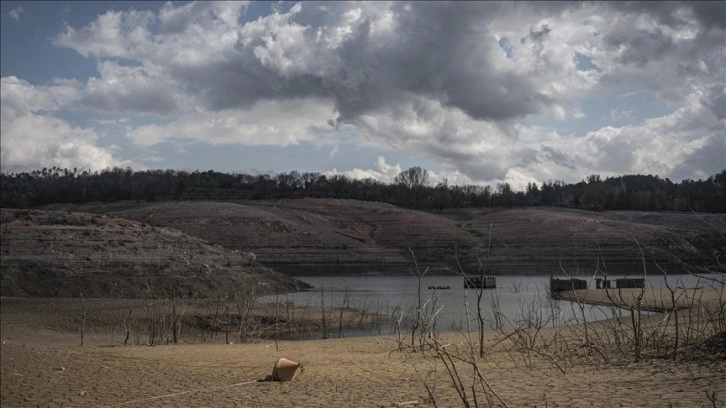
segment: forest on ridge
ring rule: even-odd
[[[590,175],[581,182],[570,184],[560,181],[546,181],[541,184],[529,183],[524,191],[516,191],[507,183],[499,183],[495,187],[475,185],[449,185],[445,181],[431,186],[427,171],[419,167],[412,167],[400,173],[391,184],[371,179],[358,180],[341,175],[329,176],[321,173],[292,171],[275,175],[233,174],[214,171],[141,170],[116,168],[95,172],[64,169],[54,167],[30,172],[0,174],[0,208],[28,208],[56,203],[110,202],[124,200],[219,200],[297,198],[305,197],[347,199],[383,202],[407,208],[441,210],[446,208],[555,206],[593,210],[612,210],[726,212],[726,169],[703,180],[684,180],[678,183],[652,175],[626,175],[602,179],[599,175]]]

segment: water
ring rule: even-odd
[[[325,306],[357,308],[390,317],[384,327],[368,327],[345,332],[346,336],[381,334],[394,334],[395,328],[394,319],[403,316],[402,329],[409,329],[413,323],[418,301],[418,279],[412,276],[307,276],[298,278],[314,286],[314,290],[292,293],[279,297],[273,296],[261,297],[261,301],[273,302],[277,299],[303,306],[319,308],[323,297]],[[575,303],[555,300],[548,297],[549,276],[497,276],[497,287],[483,290],[481,305],[487,330],[528,326],[531,322],[542,327],[561,325],[583,320],[583,313]],[[426,276],[421,279],[421,302],[428,315],[436,313],[436,329],[441,331],[454,330],[478,330],[476,319],[477,290],[463,288],[464,281],[462,276]],[[584,313],[587,320],[592,321],[628,315],[626,311],[611,307],[585,305]],[[710,284],[694,275],[674,275],[668,277],[669,285],[681,287],[694,287]],[[660,288],[665,286],[663,276],[648,276],[645,287]],[[588,288],[595,288],[595,282],[590,277]],[[428,287],[447,287],[451,289],[433,290]],[[470,315],[467,320],[467,304]],[[611,275],[612,280],[620,277]]]

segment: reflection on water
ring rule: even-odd
[[[534,321],[542,326],[552,326],[573,323],[586,319],[591,321],[629,315],[627,311],[611,307],[585,305],[583,310],[574,302],[552,300],[548,295],[549,276],[496,276],[497,288],[483,290],[480,304],[485,320],[486,329],[521,327],[529,321]],[[313,290],[282,295],[261,297],[261,301],[273,302],[277,299],[303,306],[319,308],[322,300],[326,306],[356,308],[394,318],[404,316],[404,330],[410,327],[418,302],[417,290],[418,284],[417,278],[412,276],[308,276],[297,278],[315,286]],[[479,327],[476,322],[477,290],[464,288],[464,279],[460,276],[426,276],[421,279],[422,304],[427,307],[429,312],[437,311],[436,330],[466,330],[469,323],[473,331]],[[696,276],[690,275],[674,275],[668,277],[669,285],[692,288],[711,284]],[[378,334],[394,334],[395,324],[390,319],[385,327],[372,327],[354,332],[346,331],[346,336]],[[665,288],[664,276],[648,276],[646,288]],[[590,277],[588,287],[595,289],[595,282]],[[427,289],[431,287],[447,287],[451,289]],[[470,313],[467,320],[467,304]],[[618,279],[617,275],[608,279]]]

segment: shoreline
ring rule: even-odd
[[[671,290],[666,288],[651,288],[593,289],[567,290],[553,293],[554,299],[600,306],[615,307],[627,310],[639,310],[660,313],[664,313],[682,310],[688,310],[696,305],[712,310],[718,308],[726,299],[726,287],[716,288],[702,287],[698,288],[675,288]]]
[[[629,336],[634,334],[629,317],[543,328],[535,322],[517,329],[485,332],[485,356],[478,357],[478,332],[423,332],[412,336],[410,330],[392,335],[296,340],[251,339],[244,343],[225,344],[217,342],[172,344],[155,346],[114,344],[122,334],[87,330],[85,346],[79,346],[78,299],[64,299],[68,310],[41,299],[23,303],[1,297],[0,322],[2,337],[0,348],[0,405],[4,407],[49,406],[157,407],[170,406],[317,407],[340,406],[381,407],[450,407],[463,405],[446,365],[454,363],[470,404],[486,405],[485,395],[496,406],[537,406],[568,407],[724,406],[726,402],[726,355],[718,352],[717,336],[697,338],[685,348],[663,340],[657,348],[644,347],[639,361],[634,360]],[[723,312],[723,289],[713,297],[699,296],[700,300],[719,301],[703,308],[703,317],[682,310],[665,319],[669,314],[644,315],[639,321],[644,333],[657,333],[647,341],[668,338],[679,318],[682,332],[703,333],[709,318],[705,311]],[[291,382],[256,382],[271,373],[274,364],[281,357],[303,364],[304,370]],[[108,318],[104,327],[113,329],[119,310],[86,316],[97,323]],[[470,384],[480,384],[475,397]],[[475,382],[479,372],[484,382]]]
[[[39,345],[8,341],[2,343],[2,382],[0,403],[5,407],[21,407],[38,404],[47,405],[159,407],[164,406],[235,406],[318,407],[333,406],[396,407],[409,402],[418,407],[433,407],[426,386],[430,388],[438,406],[462,406],[440,360],[427,354],[396,351],[396,338],[381,336],[322,340],[264,342],[245,344],[186,344],[152,347],[92,347]],[[717,405],[726,402],[726,362],[710,360],[673,360],[653,359],[638,363],[619,360],[606,364],[584,354],[569,359],[561,357],[554,361],[566,369],[564,373],[550,360],[539,355],[525,356],[500,344],[489,349],[485,358],[476,360],[492,390],[510,407],[541,405],[556,406],[669,406],[678,407],[711,406],[707,395],[715,395]],[[305,369],[293,382],[255,382],[271,372],[273,364],[280,356],[301,363]],[[441,333],[438,338],[452,350],[467,350],[467,339],[459,333]],[[461,364],[462,378],[470,378],[470,370]],[[487,342],[496,340],[488,335]]]

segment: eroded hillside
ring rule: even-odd
[[[168,202],[109,212],[115,216],[127,218],[159,226],[177,229],[228,248],[255,252],[260,262],[282,272],[298,275],[314,274],[383,273],[407,274],[413,266],[409,246],[420,262],[431,266],[436,273],[454,273],[456,251],[475,247],[478,243],[471,234],[460,229],[453,220],[426,213],[406,210],[387,204],[342,200],[300,199],[296,200],[234,202]]]
[[[474,273],[481,261],[491,273],[544,274],[576,273],[593,274],[597,265],[611,274],[641,273],[644,258],[650,272],[660,272],[655,264],[672,273],[684,273],[684,266],[697,268],[714,264],[726,251],[723,235],[726,230],[726,214],[699,215],[671,213],[624,212],[596,212],[551,208],[513,209],[458,209],[432,213],[402,209],[388,204],[345,200],[321,199],[291,199],[259,201],[199,201],[147,203],[125,202],[110,204],[89,204],[78,207],[63,207],[108,214],[158,226],[176,229],[227,248],[254,252],[260,262],[282,272],[295,275],[318,274],[408,274],[413,265],[409,247],[413,250],[422,269],[430,267],[430,273],[458,273],[457,259],[467,273]]]
[[[487,264],[493,273],[592,274],[598,269],[611,274],[641,274],[645,263],[647,272],[654,274],[702,271],[704,267],[715,271],[719,258],[723,263],[726,252],[726,214],[653,213],[629,211],[597,212],[556,208],[532,208],[488,211],[470,209],[450,211],[447,215],[461,223],[461,227],[487,238],[491,229],[491,242]]]
[[[56,297],[106,297],[130,298],[165,297],[174,294],[202,298],[213,297],[231,292],[243,292],[254,286],[259,293],[276,293],[304,289],[305,284],[278,273],[258,263],[252,253],[225,249],[173,229],[155,227],[137,222],[105,215],[59,211],[17,210],[3,209],[0,214],[1,287],[3,296]]]

